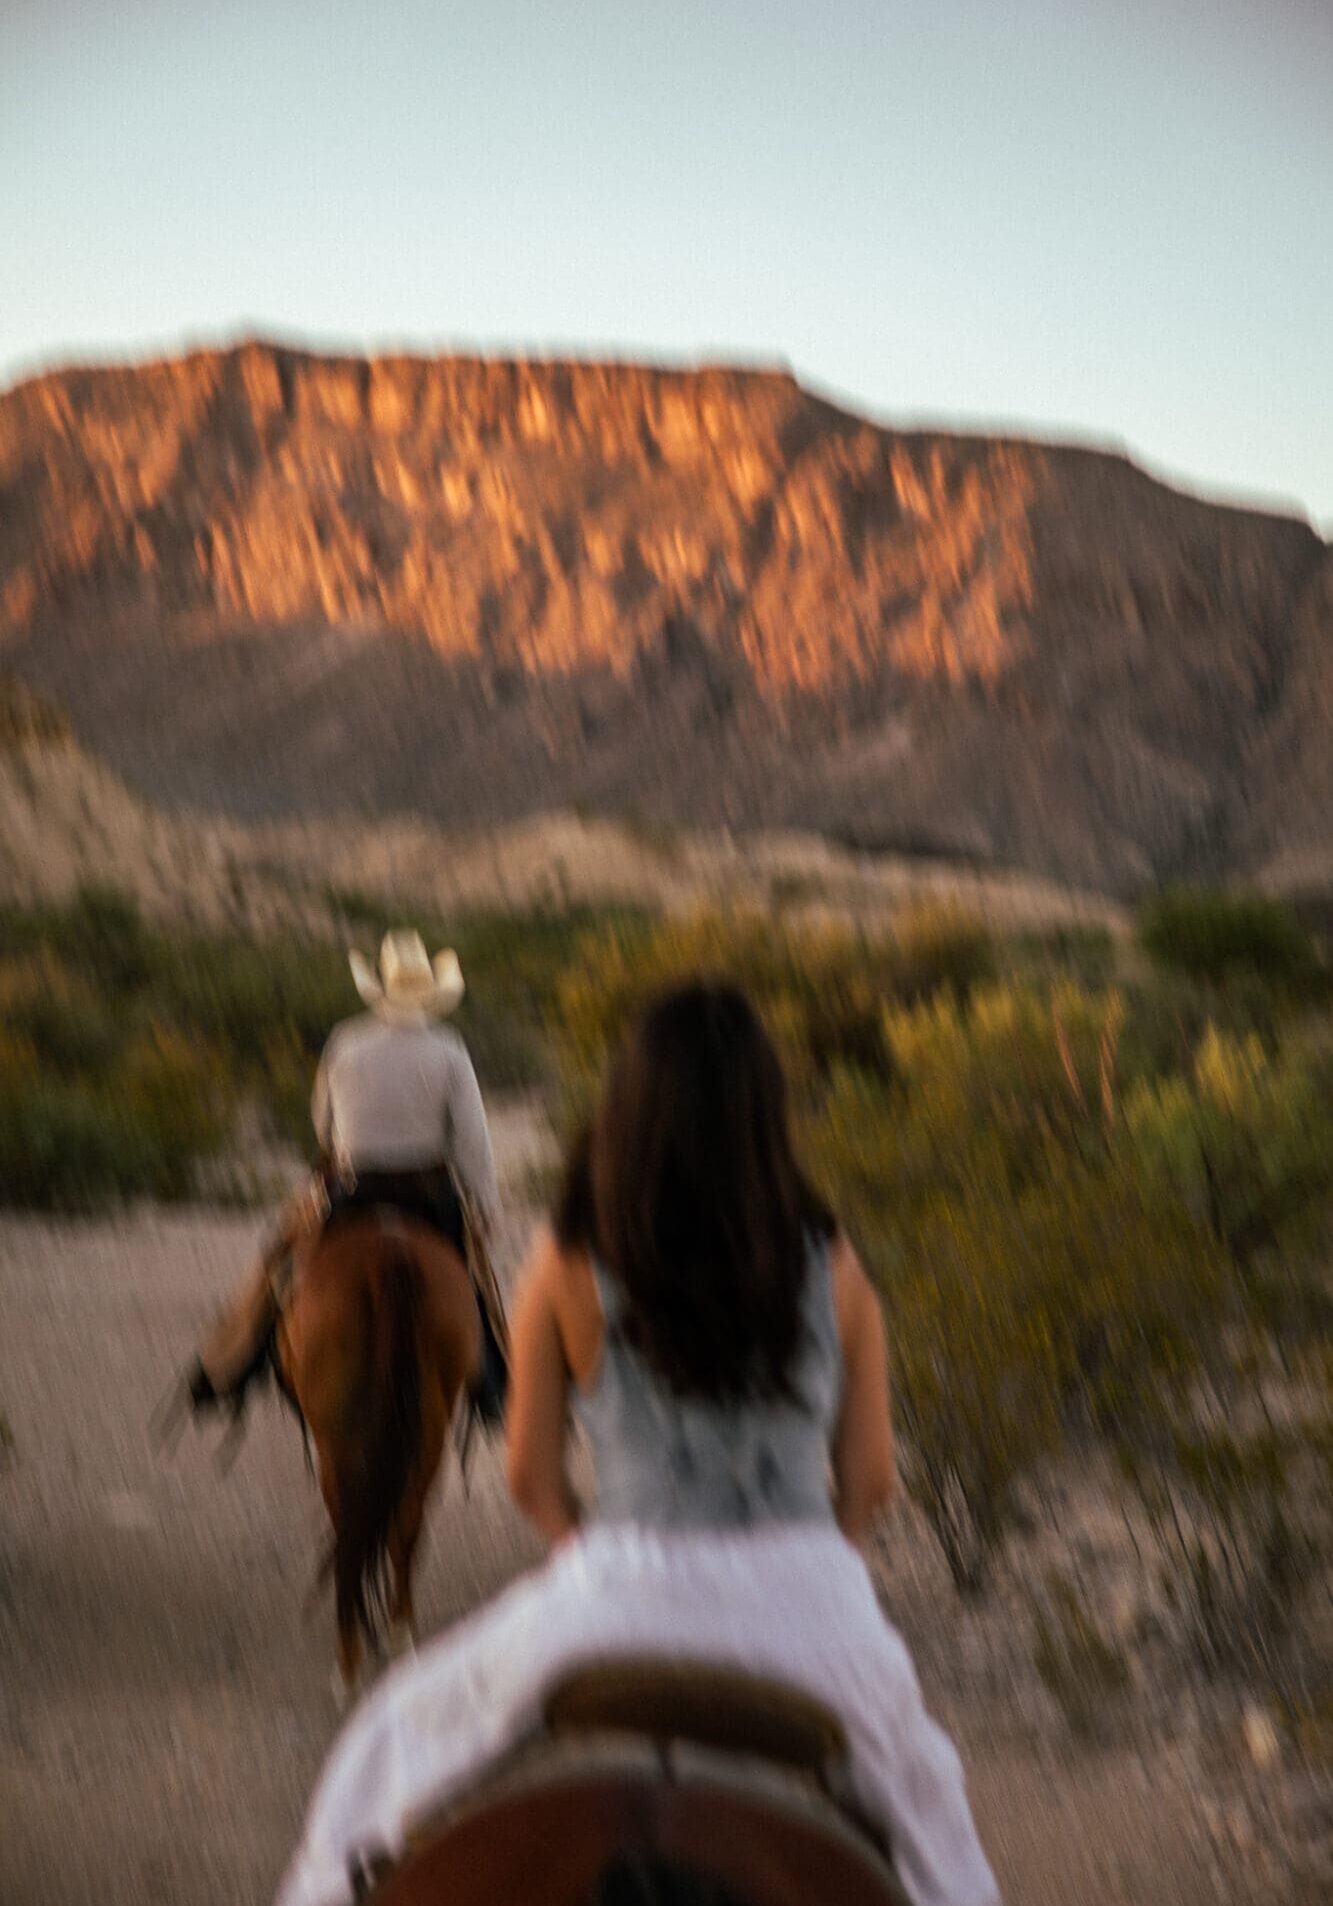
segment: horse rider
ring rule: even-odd
[[[274,1331],[290,1288],[294,1250],[344,1212],[389,1207],[439,1232],[470,1265],[479,1301],[483,1343],[483,1372],[470,1398],[477,1418],[492,1427],[501,1421],[507,1377],[507,1327],[489,1259],[500,1217],[495,1164],[482,1098],[467,1048],[458,1033],[437,1023],[456,1009],[465,990],[457,955],[449,949],[430,959],[418,932],[400,929],[384,936],[377,975],[359,953],[349,956],[353,979],[369,1011],[334,1027],[321,1056],[312,1095],[312,1118],[322,1162],[312,1181],[291,1199],[258,1263],[210,1329],[185,1380],[194,1409],[225,1403],[238,1414],[250,1384],[268,1365]]]

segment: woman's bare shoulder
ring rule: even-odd
[[[840,1228],[829,1241],[828,1256],[835,1308],[843,1332],[856,1328],[865,1314],[866,1304],[875,1302],[874,1290],[854,1246]]]
[[[589,1319],[600,1318],[600,1303],[589,1254],[585,1248],[562,1246],[549,1223],[545,1221],[534,1234],[520,1279],[521,1290],[536,1292],[559,1317],[567,1335],[580,1335],[588,1328]]]
[[[586,1250],[580,1247],[571,1248],[561,1245],[549,1220],[544,1220],[536,1228],[531,1239],[521,1277],[524,1283],[537,1279],[551,1293],[578,1291],[586,1284],[592,1284],[591,1266]]]
[[[587,1381],[600,1355],[602,1332],[601,1303],[587,1250],[562,1246],[549,1225],[543,1225],[531,1244],[523,1285],[523,1302],[538,1304],[554,1318],[567,1363],[579,1383]]]

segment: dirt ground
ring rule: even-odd
[[[295,1426],[271,1398],[262,1398],[234,1468],[220,1474],[210,1438],[189,1434],[169,1460],[151,1446],[146,1420],[212,1306],[248,1258],[262,1225],[257,1215],[149,1209],[111,1222],[54,1225],[15,1219],[0,1221],[0,1401],[14,1438],[13,1458],[0,1478],[0,1906],[255,1906],[270,1900],[337,1721],[329,1689],[333,1621],[327,1599],[303,1613],[324,1527]],[[982,1835],[1011,1906],[1143,1906],[1146,1901],[1199,1906],[1280,1896],[1250,1890],[1238,1863],[1216,1865],[1215,1803],[1200,1792],[1198,1767],[1178,1751],[1093,1750],[1025,1739],[984,1703],[960,1702],[939,1599],[914,1587],[915,1574],[888,1571],[886,1603],[917,1652],[928,1698],[960,1738]],[[452,1470],[435,1505],[420,1570],[422,1634],[440,1632],[541,1554],[505,1499],[495,1450],[480,1452],[467,1497]],[[504,1256],[515,1262],[531,1219],[518,1200],[530,1159],[521,1120],[498,1130],[515,1213]]]

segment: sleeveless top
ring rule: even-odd
[[[832,1520],[830,1442],[841,1397],[843,1365],[835,1314],[827,1243],[809,1240],[800,1310],[801,1329],[793,1370],[794,1400],[754,1400],[722,1405],[702,1398],[677,1396],[626,1341],[622,1320],[626,1303],[613,1277],[594,1259],[592,1267],[604,1318],[603,1346],[596,1380],[586,1389],[574,1388],[574,1407],[590,1442],[597,1478],[596,1521],[662,1528],[739,1529],[767,1523]]]

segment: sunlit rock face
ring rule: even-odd
[[[1326,782],[1313,816],[1288,787],[1293,762],[1328,760],[1330,618],[1324,546],[1306,524],[1209,506],[1163,489],[1119,457],[1012,442],[885,430],[830,406],[781,373],[465,359],[331,359],[258,343],[132,369],[66,370],[0,396],[0,642],[17,674],[55,693],[82,735],[155,800],[253,815],[408,809],[462,824],[570,804],[672,820],[813,824],[869,844],[963,854],[1123,890],[1327,846],[1332,808]]]

